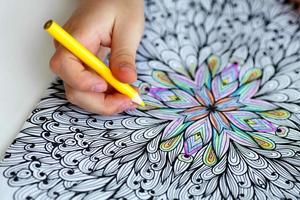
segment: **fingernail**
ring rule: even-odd
[[[93,92],[103,92],[105,89],[103,84],[97,84],[93,86],[92,89]]]

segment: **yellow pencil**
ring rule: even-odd
[[[53,20],[50,20],[45,23],[44,28],[53,38],[61,44],[72,53],[88,66],[94,70],[112,86],[121,93],[131,98],[133,102],[138,104],[145,107],[145,104],[141,98],[138,93],[133,87],[128,84],[118,81],[112,74],[109,68],[93,54],[80,43]]]

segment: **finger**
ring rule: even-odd
[[[111,115],[122,112],[129,109],[133,109],[137,107],[133,104],[129,98],[121,94],[117,93],[106,95],[108,94],[102,93],[97,93],[85,92],[77,90],[74,89],[67,84],[65,84],[66,95],[68,100],[73,104],[93,113],[95,113],[103,115]]]
[[[99,76],[95,73],[93,73],[85,68],[81,61],[68,51],[64,47],[60,45],[57,49],[54,55],[50,61],[50,65],[53,72],[57,74],[69,85],[77,90],[95,92],[104,92],[107,88],[107,83]],[[86,44],[85,46],[95,52],[97,51],[97,46],[93,45],[88,45],[92,43],[82,42]],[[82,41],[88,41],[84,37],[88,37],[85,33],[83,37],[78,36],[76,38],[83,38]],[[93,40],[93,38],[90,39]]]
[[[50,62],[50,64],[52,71],[60,76],[63,80],[74,88],[79,89],[77,90],[96,92],[102,92],[106,90],[107,86],[106,82],[99,76],[97,74],[93,73],[86,69],[80,61],[70,53],[61,46],[59,46],[56,52],[52,58]]]
[[[124,15],[123,14],[121,19],[117,17],[113,28],[111,49],[110,66],[114,75],[115,75],[117,79],[123,82],[131,83],[137,80],[135,64],[135,59],[136,53],[143,31],[144,15],[143,10],[143,6],[142,1],[132,1],[138,4],[142,4],[140,5],[133,5],[137,8],[139,6],[140,9],[132,9],[136,12],[129,12]]]

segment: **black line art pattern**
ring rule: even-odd
[[[7,151],[1,165],[4,169],[3,178],[9,186],[17,189],[12,199],[89,199],[263,199],[300,199],[300,42],[299,15],[292,9],[294,5],[272,0],[152,0],[145,2],[146,21],[145,32],[137,54],[137,66],[139,78],[136,84],[140,89],[147,106],[113,116],[100,116],[89,113],[67,102],[65,98],[62,82],[57,79],[48,90],[48,93],[35,108],[20,133]]]

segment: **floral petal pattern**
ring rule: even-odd
[[[226,97],[232,94],[238,87],[238,82],[234,81],[236,82],[223,83],[220,76],[216,76],[212,81],[212,91],[216,100],[218,100],[222,98]]]
[[[0,164],[1,177],[0,183],[4,191],[0,199],[75,199],[113,199],[243,199],[300,199],[300,23],[298,14],[293,10],[292,3],[280,0],[145,0],[145,31],[136,55],[136,64],[138,79],[133,85],[139,89],[146,106],[112,116],[101,116],[87,112],[66,101],[62,80],[54,81],[44,97],[32,112],[21,131],[6,152]]]

